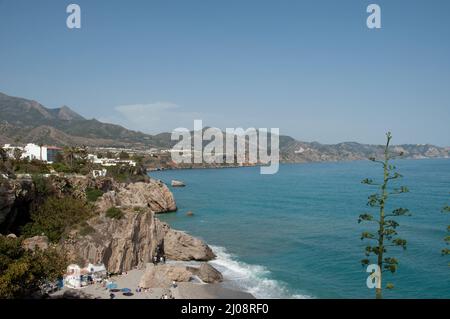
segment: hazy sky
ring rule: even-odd
[[[350,0],[343,1],[259,0],[186,0],[106,1],[56,0],[52,1],[0,0],[0,92],[36,100],[48,107],[70,106],[83,116],[121,124],[129,128],[152,133],[171,130],[180,126],[193,129],[193,119],[203,119],[205,125],[221,127],[279,127],[280,132],[302,140],[329,143],[352,141],[367,143],[382,143],[385,131],[392,130],[395,143],[430,143],[450,146],[450,1]],[[382,30],[369,30],[366,26],[366,6],[375,2],[382,7]],[[71,3],[80,4],[82,12],[82,29],[72,31],[66,27],[66,6]]]

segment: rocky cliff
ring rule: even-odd
[[[166,224],[156,219],[155,214],[173,211],[177,209],[173,195],[166,185],[160,181],[151,179],[147,182],[129,183],[117,183],[109,178],[92,179],[85,176],[51,176],[47,178],[48,183],[47,196],[63,197],[68,196],[85,200],[87,188],[101,189],[105,194],[95,202],[95,216],[86,222],[77,226],[65,235],[61,245],[71,259],[81,264],[88,262],[96,263],[103,262],[110,273],[119,273],[150,262],[153,256],[164,254],[168,259],[179,260],[197,260],[206,261],[215,257],[211,249],[202,241],[183,232],[173,230]],[[2,180],[0,187],[0,231],[6,234],[17,229],[26,222],[32,208],[42,202],[41,194],[29,177],[19,180]],[[118,207],[124,212],[124,216],[119,219],[107,217],[105,212],[112,207]]]
[[[29,210],[29,209],[35,197],[35,191],[33,183],[29,180],[16,180],[4,179],[0,181],[0,232],[8,232],[13,227],[17,220],[21,218],[21,212]]]
[[[119,220],[108,218],[103,214],[88,221],[92,233],[82,236],[80,232],[74,231],[69,238],[64,241],[63,245],[70,257],[79,263],[91,262],[96,263],[103,262],[110,273],[120,273],[144,265],[152,260],[158,251],[163,252],[168,259],[179,260],[212,260],[215,256],[211,249],[202,241],[191,236],[171,229],[168,225],[158,220],[149,207],[138,212],[132,209],[126,211],[124,217]]]
[[[5,233],[14,232],[25,223],[29,221],[29,215],[32,209],[42,203],[43,197],[50,196],[62,197],[69,196],[82,200],[86,200],[86,188],[93,188],[101,190],[105,193],[96,204],[100,211],[104,211],[112,206],[150,208],[153,212],[158,213],[176,211],[177,207],[173,195],[165,184],[159,181],[150,178],[148,182],[130,183],[118,183],[111,178],[92,178],[80,175],[66,176],[53,175],[46,177],[48,188],[45,195],[38,192],[30,176],[25,176],[15,179],[0,179],[0,233]]]
[[[105,210],[111,207],[115,207],[119,206],[124,208],[135,207],[145,208],[147,207],[155,213],[161,213],[175,211],[177,210],[176,204],[173,195],[166,185],[160,181],[152,179],[149,180],[151,181],[126,184],[118,184],[110,191],[104,194],[97,204],[97,207],[101,210]]]

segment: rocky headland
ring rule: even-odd
[[[168,187],[162,181],[151,179],[144,182],[130,183],[119,183],[110,178],[92,178],[84,176],[46,176],[50,180],[52,196],[72,196],[86,201],[86,191],[91,188],[102,190],[102,195],[92,204],[93,216],[81,225],[68,230],[57,245],[71,262],[81,265],[103,263],[110,274],[121,274],[138,270],[142,272],[139,284],[141,288],[170,288],[172,281],[193,284],[217,284],[223,281],[222,274],[207,263],[216,257],[212,250],[205,242],[182,231],[172,229],[168,224],[158,220],[157,214],[177,211],[175,199]],[[0,186],[0,226],[4,235],[14,236],[15,230],[20,229],[20,225],[29,218],[29,211],[40,204],[40,191],[29,175],[15,179],[3,180]],[[48,238],[43,235],[23,239],[22,246],[28,249],[46,249],[49,245]],[[123,214],[120,218],[111,218],[107,213],[110,208],[119,208]],[[152,264],[155,256],[167,258],[167,264]],[[183,263],[195,261],[195,265]]]

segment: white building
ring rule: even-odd
[[[42,161],[47,161],[47,147],[45,146],[40,146],[32,143],[28,143],[24,148],[24,152],[22,156],[22,158],[27,158],[30,160],[36,159]]]
[[[50,163],[54,162],[56,155],[61,149],[57,147],[47,146],[46,145],[40,146],[32,143],[28,143],[25,147],[13,146],[9,144],[5,144],[3,148],[7,153],[9,157],[14,157],[14,151],[17,149],[22,152],[21,158],[24,159],[26,158],[30,160],[38,160]]]
[[[116,166],[122,164],[124,164],[135,167],[136,166],[136,162],[132,160],[121,159],[103,158],[98,158],[97,155],[93,154],[88,154],[88,158],[91,162],[95,164],[99,164],[105,167],[112,166]]]

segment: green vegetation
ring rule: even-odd
[[[124,183],[137,182],[145,181],[149,177],[147,177],[145,169],[139,166],[134,167],[127,165],[118,165],[114,166],[108,167],[107,172],[107,176],[115,179],[116,181]]]
[[[46,174],[50,173],[50,171],[46,163],[43,162],[35,159],[30,161],[27,159],[13,159],[13,167],[14,173],[19,174]]]
[[[49,248],[43,251],[38,249],[34,251],[26,250],[21,247],[21,238],[11,238],[0,236],[0,298],[25,298],[38,291],[41,285],[47,282],[56,280],[63,275],[67,262],[66,257],[53,248]]]
[[[142,213],[146,210],[142,207],[136,206],[134,208],[133,206],[133,211],[137,213]]]
[[[122,150],[119,154],[119,159],[126,160],[124,159],[129,159],[130,157],[130,156],[127,152],[123,151]]]
[[[104,194],[103,193],[101,190],[94,188],[87,188],[86,191],[86,198],[88,202],[94,202],[100,197]]]
[[[72,171],[70,167],[64,163],[62,162],[56,162],[52,164],[51,165],[51,166],[56,172],[61,173],[71,173]]]
[[[378,191],[368,197],[368,206],[378,210],[378,214],[377,218],[369,213],[360,214],[358,222],[371,222],[375,224],[377,228],[375,232],[363,232],[361,236],[361,240],[367,240],[372,243],[367,245],[365,250],[366,258],[361,261],[364,267],[371,263],[369,259],[372,254],[376,256],[376,263],[380,270],[379,285],[376,289],[376,299],[382,299],[382,274],[385,272],[395,273],[398,266],[398,259],[388,255],[387,247],[399,247],[406,249],[406,240],[399,238],[396,230],[400,224],[392,218],[396,217],[405,216],[410,216],[409,210],[405,208],[397,208],[388,213],[386,212],[388,199],[393,196],[410,191],[404,186],[393,188],[388,188],[391,182],[402,177],[396,170],[395,166],[391,164],[391,160],[399,156],[403,155],[402,153],[395,155],[389,151],[389,147],[392,136],[390,132],[386,134],[387,140],[384,150],[384,160],[377,160],[371,157],[370,160],[381,165],[383,169],[383,178],[380,184],[371,179],[366,178],[361,183],[376,187]],[[392,283],[388,283],[385,288],[390,289],[394,287]]]
[[[48,237],[51,242],[58,242],[62,237],[66,231],[70,229],[75,225],[87,220],[91,217],[91,207],[78,199],[67,197],[64,198],[50,197],[35,211],[31,213],[31,222],[23,227],[23,234],[30,237],[32,236],[44,234]]]
[[[121,209],[120,209],[116,207],[110,207],[106,212],[106,216],[110,218],[120,220],[124,215],[124,214]]]
[[[62,169],[66,173],[73,173],[82,174],[86,175],[89,174],[93,167],[92,163],[88,159],[88,151],[86,146],[79,147],[64,147],[63,151],[62,156],[59,163],[65,164],[63,166],[61,165],[56,168]]]
[[[79,235],[84,236],[94,233],[96,230],[86,222],[83,222],[80,226]]]
[[[49,183],[49,179],[44,177],[44,176],[36,174],[32,175],[32,180],[35,188],[36,194],[40,197],[46,197],[50,195],[52,191],[52,187],[50,181]]]

